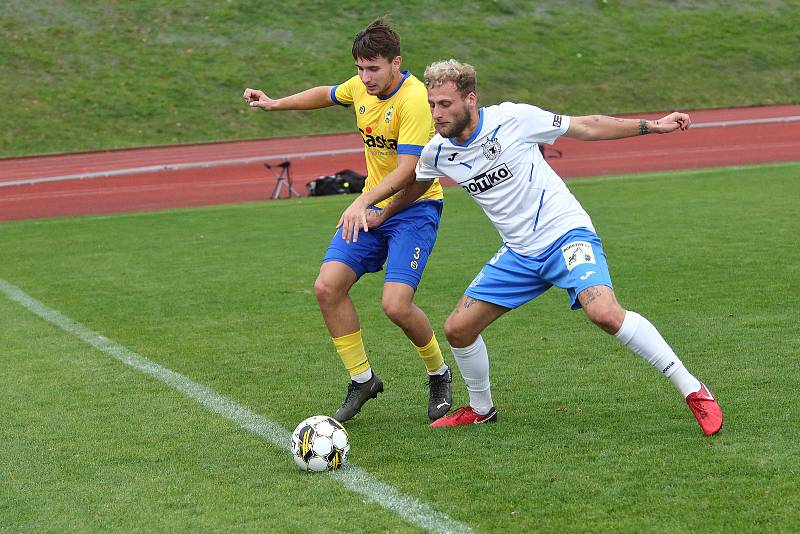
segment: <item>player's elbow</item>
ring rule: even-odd
[[[400,179],[403,187],[407,187],[413,184],[416,180],[416,165],[409,166],[408,164],[404,166],[398,166],[398,171],[400,174]]]
[[[569,137],[575,138],[581,140],[594,140],[598,139],[597,125],[600,121],[600,117],[596,115],[591,116],[577,117],[572,120],[568,132]]]
[[[405,173],[402,178],[402,183],[404,188],[414,185],[416,182],[416,171],[412,168],[411,170]]]

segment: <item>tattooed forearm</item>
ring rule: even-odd
[[[387,208],[392,205],[396,205],[403,201],[403,199],[406,195],[406,189],[400,189],[398,190],[391,186],[392,195],[391,199],[389,203],[386,207]]]
[[[644,119],[640,119],[639,124],[639,131],[640,135],[645,135],[649,133],[649,129],[647,125],[647,121]]]
[[[395,190],[392,186],[393,196],[390,197],[391,199],[387,205],[383,209],[380,213],[384,219],[388,219],[397,212],[401,210],[407,202],[403,200],[406,195],[406,189]]]
[[[594,123],[600,123],[602,119],[603,120],[608,120],[616,122],[623,122],[626,120],[624,119],[602,115],[593,115],[592,114],[591,119]]]
[[[405,193],[405,189],[397,189],[393,187],[390,187],[390,191],[392,192],[389,203],[388,202],[387,207],[398,202],[398,201],[404,197]]]

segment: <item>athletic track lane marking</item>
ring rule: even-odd
[[[203,161],[197,162],[154,165],[113,170],[26,179],[0,182],[0,187],[8,187],[12,186],[85,179],[114,177],[135,174],[208,168],[264,162],[279,159],[288,159],[322,157],[355,154],[363,152],[363,148],[359,148],[304,152],[221,160]],[[783,117],[758,118],[692,124],[691,129],[696,129],[761,124],[796,122],[800,121],[800,116],[787,116]]]

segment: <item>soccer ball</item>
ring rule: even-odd
[[[297,466],[304,471],[320,472],[339,468],[345,461],[350,448],[348,433],[339,422],[329,416],[312,416],[301,422],[295,429],[292,434],[290,449]]]

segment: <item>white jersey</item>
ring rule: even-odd
[[[437,134],[424,146],[417,170],[417,180],[426,181],[446,175],[455,181],[475,199],[495,226],[506,246],[521,255],[535,257],[544,251],[561,236],[571,229],[584,227],[594,231],[590,217],[541,155],[537,142],[551,144],[568,130],[570,117],[554,114],[533,106],[506,102],[499,105],[481,108],[478,125],[472,136],[461,146],[455,139],[447,139]]]

